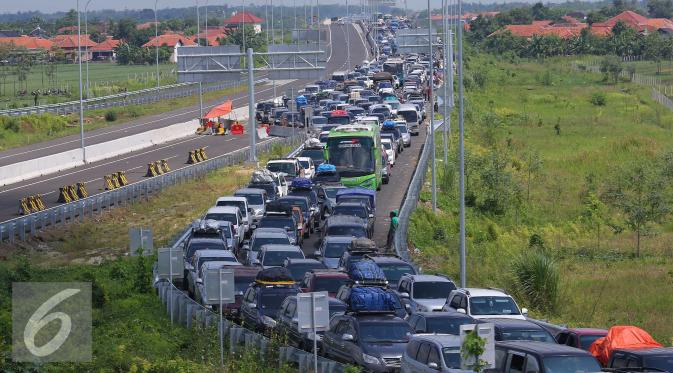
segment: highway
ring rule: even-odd
[[[0,221],[4,221],[18,216],[19,199],[29,195],[42,194],[46,208],[58,205],[58,187],[84,182],[90,196],[104,191],[103,176],[118,171],[125,171],[128,181],[132,183],[142,179],[147,171],[147,163],[165,159],[173,170],[185,167],[189,151],[203,147],[209,157],[223,155],[248,146],[250,140],[248,136],[192,136],[83,166],[5,186],[0,189]],[[87,132],[85,138],[87,145],[110,140],[194,119],[198,116],[198,105],[140,119],[124,124]],[[347,68],[346,53],[341,53],[346,44],[346,29],[350,33],[351,49],[351,66],[357,64],[369,57],[369,49],[364,40],[354,27],[339,25],[331,25],[330,57],[326,66],[327,74]],[[26,160],[79,147],[79,136],[70,136],[65,138],[15,149],[0,153],[0,165]],[[277,85],[277,95],[286,91],[289,97],[291,88],[297,90],[312,82],[307,80],[296,80],[281,86]],[[273,97],[273,87],[269,84],[258,87],[255,98],[262,101]],[[234,101],[234,108],[247,105],[247,93],[243,92],[231,97]],[[204,105],[204,111],[224,100],[220,99]]]

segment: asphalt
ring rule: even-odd
[[[30,195],[41,194],[47,208],[58,205],[58,189],[62,186],[84,181],[90,196],[104,191],[103,176],[118,171],[125,171],[130,184],[143,179],[147,169],[147,163],[165,159],[173,170],[185,167],[189,151],[204,147],[209,157],[223,155],[248,146],[250,140],[247,135],[237,136],[199,136],[195,135],[181,139],[65,171],[28,180],[0,188],[0,222],[18,217],[19,199]],[[194,119],[198,116],[199,107],[197,105],[137,120],[124,124],[87,132],[85,139],[87,144],[114,139]],[[341,25],[331,25],[331,54],[326,67],[327,72],[339,71],[347,68],[347,55],[343,52],[346,46],[346,29],[350,34],[351,56],[351,66],[358,64],[368,56],[366,42],[354,28]],[[0,153],[0,165],[38,157],[79,147],[80,140],[77,135]],[[296,80],[282,86],[277,86],[277,95],[292,89],[297,90],[312,82],[308,80]],[[256,92],[256,99],[263,100],[272,98],[273,92],[271,85],[266,85]],[[246,92],[230,97],[235,99],[234,107],[248,105]],[[209,107],[223,101],[222,98],[204,106]]]

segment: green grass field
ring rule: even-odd
[[[45,65],[34,65],[28,75],[26,82],[19,82],[16,70],[13,66],[0,67],[0,109],[15,107],[30,106],[34,104],[33,97],[30,93],[38,89],[43,91],[54,88],[68,91],[70,95],[61,95],[39,96],[39,104],[55,103],[79,99],[79,64],[57,64],[54,79],[50,82]],[[116,63],[98,62],[89,64],[89,84],[92,98],[117,93],[122,89],[134,90],[156,86],[156,67],[152,65],[118,65]],[[161,85],[176,83],[176,64],[160,64]],[[16,96],[18,92],[24,88],[27,83],[27,95],[23,97]],[[82,65],[82,72],[83,82],[85,82],[86,72],[85,65]]]
[[[533,309],[533,315],[574,326],[608,327],[619,324],[632,324],[642,327],[667,346],[673,344],[673,325],[669,314],[673,304],[673,247],[673,228],[666,218],[661,224],[650,224],[643,238],[640,258],[634,256],[636,235],[627,225],[623,211],[606,206],[599,236],[595,225],[584,220],[586,195],[593,187],[602,193],[608,180],[619,179],[622,168],[633,163],[646,163],[662,157],[673,149],[673,114],[650,99],[648,88],[626,83],[605,85],[600,74],[573,72],[567,69],[568,59],[548,60],[543,63],[523,61],[499,61],[493,56],[472,56],[467,63],[466,128],[468,286],[486,286],[503,287],[515,293],[521,305]],[[418,261],[427,272],[438,270],[458,278],[458,222],[456,149],[452,148],[449,166],[440,168],[437,217],[428,209],[429,191],[423,191],[421,204],[412,217],[409,238]],[[532,253],[528,243],[534,234],[540,238],[558,264],[560,275],[558,305],[546,312],[516,292],[513,262],[518,255]],[[442,147],[438,145],[438,159],[442,158]],[[505,206],[501,212],[496,209],[500,202]],[[451,144],[458,144],[455,132]]]

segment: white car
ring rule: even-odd
[[[243,217],[238,207],[232,206],[219,206],[211,207],[204,216],[204,220],[214,220],[219,222],[226,221],[230,222],[233,226],[235,231],[237,247],[241,245],[247,233],[248,226],[244,223]]]
[[[240,196],[226,196],[218,198],[214,207],[218,207],[231,206],[238,207],[241,214],[243,218],[243,223],[246,227],[245,228],[246,235],[247,234],[251,233],[251,227],[253,219],[251,207],[248,205],[247,198]]]
[[[315,173],[315,166],[312,158],[308,157],[297,157],[297,159],[303,169],[304,177],[308,179],[312,179],[314,177]]]
[[[381,139],[381,143],[385,151],[388,156],[388,161],[392,168],[393,165],[394,167],[395,161],[395,148],[393,145],[391,140],[387,138],[383,138],[385,139]]]
[[[482,288],[460,288],[450,293],[446,303],[443,308],[443,311],[451,311],[463,313],[475,319],[496,318],[500,318],[526,320],[529,311],[526,308],[520,309],[512,297],[502,290],[498,289]]]

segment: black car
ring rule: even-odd
[[[293,296],[300,292],[298,286],[294,285],[260,284],[254,282],[245,292],[240,309],[240,314],[241,320],[246,327],[263,332],[273,330],[276,326],[276,320],[279,314],[282,302],[289,296]]]
[[[311,203],[308,197],[297,195],[287,195],[289,196],[282,197],[277,200],[278,203],[291,207],[294,206],[298,206],[301,210],[304,216],[305,229],[305,234],[313,233],[314,229],[316,225],[314,220],[319,214],[313,214],[311,210]]]
[[[309,351],[313,350],[313,333],[307,332],[299,332],[298,325],[298,319],[297,296],[289,296],[283,301],[280,312],[277,318],[277,326],[276,328],[281,335],[285,335],[290,345]],[[346,305],[342,302],[334,298],[328,298],[329,312],[329,317],[331,318],[336,315],[344,314],[346,311]],[[320,350],[322,338],[324,332],[317,332],[317,341],[318,349]]]
[[[341,215],[339,216],[331,216],[326,219],[322,232],[323,238],[327,236],[352,236],[357,238],[362,237],[368,237],[368,232],[367,223],[360,218],[352,216],[345,216]]]
[[[410,315],[407,320],[415,334],[423,333],[446,334],[460,335],[460,325],[475,324],[476,320],[464,314],[456,312],[418,312]]]
[[[347,363],[363,366],[366,370],[376,372],[391,372],[399,370],[402,357],[411,333],[411,329],[406,321],[392,314],[350,314],[338,315],[330,320],[330,329],[323,334],[322,352],[326,357]]]
[[[300,246],[303,242],[303,236],[298,233],[298,224],[291,213],[285,214],[271,212],[263,216],[254,228],[280,228],[286,230],[290,239],[290,244]]]
[[[321,208],[319,199],[317,193],[312,189],[292,189],[286,198],[300,197],[304,197],[308,199],[310,205],[309,206],[310,220],[313,224],[310,228],[315,228],[319,226],[320,220],[320,214]]]
[[[387,255],[377,254],[375,255],[366,255],[366,259],[370,260],[377,264],[383,271],[390,287],[396,288],[401,277],[405,274],[417,274],[416,270],[408,263],[396,255]]]
[[[526,320],[494,318],[488,318],[484,319],[480,319],[479,322],[490,323],[494,325],[496,341],[510,341],[515,340],[536,341],[556,344],[557,343],[555,339],[547,330],[536,324]]]
[[[315,259],[291,259],[289,258],[284,261],[283,266],[288,270],[295,282],[300,283],[303,279],[306,272],[313,270],[327,269],[327,267],[321,262]]]
[[[608,363],[607,367],[619,369],[624,368],[638,368],[673,372],[673,347],[663,348],[631,349],[618,349],[614,350]]]
[[[504,342],[496,342],[495,357],[495,371],[502,372],[542,372],[565,373],[579,373],[600,372],[601,368],[597,360],[590,354],[586,351],[572,347],[562,345],[543,342],[527,341],[506,341]]]
[[[374,232],[375,219],[375,215],[364,204],[355,202],[344,202],[336,204],[333,209],[331,213],[332,216],[337,216],[341,215],[346,216],[352,216],[357,217],[363,220],[363,222],[366,222],[367,226],[368,237],[371,238]]]

